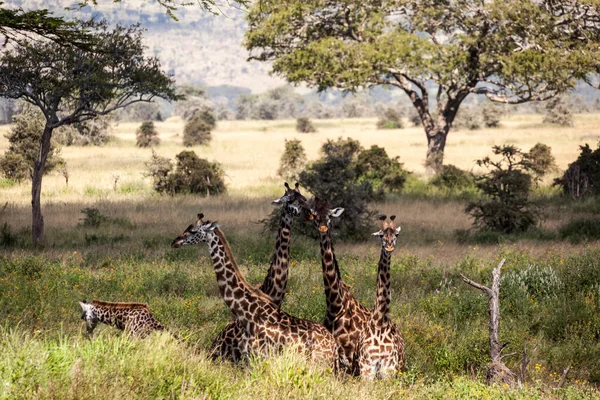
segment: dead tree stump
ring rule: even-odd
[[[499,332],[500,311],[499,302],[500,278],[501,269],[506,259],[502,259],[498,265],[492,272],[492,285],[491,289],[483,285],[473,281],[461,274],[463,281],[471,286],[480,290],[485,293],[488,297],[489,325],[489,335],[491,362],[488,366],[486,373],[486,380],[488,384],[497,383],[506,383],[512,386],[515,382],[515,375],[505,365],[502,360],[506,355],[502,355],[502,351],[509,343],[500,343],[498,338]]]

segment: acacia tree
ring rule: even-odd
[[[294,83],[302,82],[322,90],[329,88],[349,90],[380,85],[389,85],[399,88],[406,93],[418,113],[427,137],[427,163],[435,172],[442,166],[444,150],[448,134],[461,103],[471,94],[483,94],[492,101],[513,104],[547,99],[573,87],[576,80],[588,78],[599,64],[600,5],[594,0],[425,0],[421,1],[393,0],[267,0],[254,3],[248,15],[249,28],[245,43],[253,59],[273,62],[273,71]]]
[[[140,28],[136,26],[110,29],[104,24],[92,23],[88,27],[95,38],[93,47],[85,49],[62,45],[52,41],[22,42],[0,56],[0,97],[21,99],[39,108],[45,116],[45,126],[40,135],[39,154],[33,167],[32,180],[32,237],[34,242],[39,243],[43,240],[44,222],[41,210],[41,194],[42,180],[49,152],[52,135],[55,129],[62,126],[82,122],[137,102],[148,102],[157,96],[171,100],[177,98],[173,79],[162,72],[158,59],[145,57]]]

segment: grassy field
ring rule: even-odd
[[[206,248],[171,250],[168,243],[191,222],[198,211],[220,221],[241,267],[253,283],[264,279],[275,237],[256,222],[271,213],[270,199],[283,194],[282,181],[275,175],[285,138],[301,138],[310,159],[316,158],[321,144],[328,138],[352,136],[366,146],[377,143],[419,175],[424,173],[425,138],[418,128],[395,131],[375,130],[375,120],[317,121],[318,134],[296,134],[293,121],[220,122],[210,146],[193,148],[199,155],[223,163],[230,192],[224,197],[206,199],[193,196],[172,197],[155,195],[142,173],[151,150],[135,148],[135,123],[116,126],[115,140],[103,148],[64,147],[62,151],[71,175],[68,188],[60,174],[44,177],[43,208],[46,224],[46,246],[37,249],[29,244],[30,185],[0,181],[0,206],[9,202],[0,219],[9,225],[2,237],[8,245],[0,250],[0,398],[247,398],[253,396],[260,398],[600,398],[600,250],[597,242],[560,240],[559,229],[574,218],[598,217],[600,206],[594,199],[575,206],[544,187],[536,194],[549,205],[539,233],[501,238],[501,245],[459,241],[455,230],[470,228],[461,196],[443,194],[426,186],[423,178],[413,180],[405,192],[372,205],[383,213],[396,214],[403,228],[392,264],[392,316],[402,330],[407,346],[407,370],[394,381],[369,383],[337,376],[290,353],[267,360],[252,360],[247,369],[208,361],[204,352],[214,336],[231,318],[219,295]],[[595,144],[600,136],[600,116],[577,116],[575,128],[544,127],[539,116],[515,116],[503,122],[501,129],[451,132],[446,154],[447,161],[464,168],[474,168],[474,160],[490,153],[492,144],[515,143],[527,150],[539,141],[550,145],[561,169],[576,158],[579,143]],[[459,280],[460,273],[487,284],[492,267],[505,256],[501,298],[501,340],[510,341],[509,352],[520,352],[525,341],[531,361],[527,383],[523,388],[487,387],[482,382],[488,356],[486,299]],[[95,339],[87,341],[77,302],[81,298],[147,302],[160,321],[179,334],[183,344],[165,334],[134,341],[109,327],[98,327]],[[283,308],[293,315],[318,321],[325,315],[318,242],[297,235],[293,241],[291,275]],[[355,243],[335,242],[342,272],[364,305],[373,305],[379,244],[377,240]],[[171,119],[157,125],[163,143],[157,150],[160,155],[171,157],[181,151],[181,120]],[[83,226],[81,208],[95,207],[107,218],[97,227]],[[557,388],[561,373],[570,364],[566,387]],[[516,371],[520,360],[520,353],[505,360]],[[7,140],[1,137],[0,155],[7,149]]]

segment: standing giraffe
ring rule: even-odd
[[[359,303],[352,293],[349,286],[341,280],[340,272],[334,252],[330,232],[331,218],[340,216],[343,212],[344,208],[329,209],[327,202],[315,198],[314,222],[319,232],[322,263],[322,269],[327,308],[324,323],[325,327],[331,332],[343,351],[342,363],[350,366],[350,373],[354,375],[361,375],[357,360],[358,352],[357,345],[361,336],[367,329],[368,322],[371,318],[371,311]]]
[[[388,224],[385,216],[381,216],[382,229],[372,234],[381,238],[382,246],[378,267],[377,290],[375,305],[372,312],[367,331],[363,333],[359,341],[358,365],[362,376],[379,379],[388,377],[400,371],[404,365],[405,351],[404,341],[399,329],[389,318],[390,302],[390,268],[391,254],[395,248],[397,236],[402,228],[395,226],[395,216],[392,215]]]
[[[266,356],[286,346],[295,346],[310,357],[312,361],[320,361],[337,370],[338,362],[338,347],[332,334],[323,326],[313,322],[292,317],[272,302],[270,297],[248,283],[242,275],[234,259],[228,242],[216,222],[202,221],[203,214],[199,214],[196,223],[189,226],[183,233],[173,240],[172,247],[177,248],[182,246],[203,243],[208,245],[216,276],[220,294],[239,324],[244,328],[239,341],[239,347],[242,359],[251,354]]]
[[[297,182],[293,190],[286,181],[285,185],[286,191],[282,197],[273,201],[273,205],[282,205],[283,209],[281,214],[278,233],[275,244],[275,251],[272,258],[270,267],[263,282],[258,288],[271,299],[275,305],[281,306],[285,293],[289,268],[289,253],[292,223],[295,216],[303,215],[307,220],[312,218],[306,199],[299,191],[299,186]],[[241,353],[239,342],[243,332],[243,326],[235,320],[228,324],[213,341],[209,351],[213,359],[221,358],[235,362],[241,361]]]

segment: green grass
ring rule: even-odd
[[[0,259],[0,321],[4,321],[0,334],[0,387],[3,398],[93,398],[102,393],[101,398],[248,398],[310,398],[358,396],[366,398],[522,398],[541,397],[582,398],[600,395],[596,388],[600,381],[600,250],[589,249],[577,254],[550,253],[537,258],[511,247],[499,248],[493,260],[474,252],[451,264],[401,251],[394,254],[392,268],[392,317],[402,330],[407,346],[407,369],[399,378],[387,383],[371,383],[335,376],[291,353],[267,360],[253,360],[246,369],[209,361],[204,352],[216,334],[230,319],[230,314],[218,294],[214,272],[205,248],[169,249],[164,239],[148,235],[143,241],[152,249],[132,251],[128,242],[110,242],[52,255],[48,250],[22,251],[16,249]],[[489,283],[491,269],[500,257],[506,257],[501,294],[502,317],[500,339],[511,342],[509,352],[520,352],[525,341],[531,361],[528,384],[522,389],[487,387],[482,382],[488,358],[486,299],[459,280],[459,272],[483,283]],[[83,299],[147,302],[159,320],[183,338],[183,344],[160,334],[145,340],[130,339],[113,328],[100,325],[93,340],[86,340],[77,301]],[[292,315],[321,321],[325,306],[317,244],[309,239],[296,240],[292,249],[293,260],[284,309]],[[252,283],[261,282],[267,269],[272,242],[270,238],[238,233],[229,235],[237,260]],[[375,252],[363,257],[347,256],[339,252],[341,272],[363,304],[371,306],[374,300],[377,258]],[[566,389],[555,390],[562,369],[572,365]],[[520,355],[506,358],[508,366],[517,369]]]

